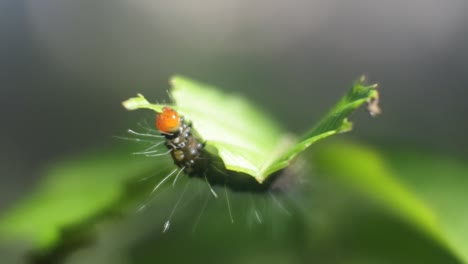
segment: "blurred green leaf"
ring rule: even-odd
[[[468,214],[465,209],[468,199],[465,192],[468,187],[467,174],[468,176],[468,166],[442,156],[431,156],[425,153],[409,154],[404,151],[395,152],[388,156],[390,162],[378,151],[363,146],[341,142],[316,150],[314,164],[321,173],[327,175],[334,180],[358,190],[371,199],[379,202],[385,207],[410,223],[433,239],[456,256],[468,263],[468,225],[466,221]]]
[[[376,85],[364,86],[364,77],[356,82],[348,94],[344,97],[325,115],[321,121],[298,142],[293,140],[269,117],[262,113],[251,103],[239,96],[223,94],[219,89],[176,75],[171,81],[172,86],[171,95],[175,102],[175,108],[189,120],[194,123],[194,127],[198,133],[208,145],[214,147],[206,149],[215,151],[214,155],[219,155],[227,169],[252,175],[260,184],[273,173],[287,167],[294,158],[316,141],[337,133],[351,130],[351,124],[347,119],[351,112],[368,101],[371,113],[376,114],[380,111],[378,107],[378,93],[375,89]],[[124,106],[129,110],[144,108],[156,110],[161,109],[163,105],[153,105],[147,102],[142,95],[124,102]]]
[[[328,194],[318,204],[312,200],[301,200],[301,207],[306,207],[313,216],[328,207],[339,211],[325,220],[317,221],[315,216],[308,218],[298,216],[291,219],[283,239],[283,245],[275,249],[279,256],[304,261],[312,259],[333,263],[390,263],[394,260],[400,263],[437,258],[426,263],[437,263],[445,259],[450,263],[456,263],[443,253],[450,252],[459,257],[466,253],[465,229],[463,203],[466,184],[465,176],[468,169],[464,163],[438,156],[401,151],[388,154],[389,160],[376,150],[355,144],[341,143],[319,145],[314,150],[314,165],[324,178],[339,183],[347,188],[360,190],[371,201],[377,201],[420,231],[414,232],[371,212],[362,211],[363,204],[348,203],[342,206],[327,205],[330,200],[344,195],[339,188],[325,190]],[[168,160],[142,159],[131,160],[126,149],[104,153],[89,154],[84,158],[65,162],[48,170],[48,176],[35,192],[5,214],[0,222],[2,238],[31,239],[39,249],[47,249],[59,242],[58,237],[63,228],[77,225],[101,213],[122,196],[123,187],[128,180],[166,164]],[[261,247],[262,236],[240,232],[247,227],[229,224],[222,200],[215,210],[212,203],[204,216],[205,227],[200,226],[203,238],[192,238],[187,240],[185,232],[178,232],[162,240],[159,236],[152,238],[157,242],[158,254],[152,255],[152,248],[143,237],[155,235],[145,230],[136,231],[141,222],[125,231],[130,236],[140,235],[144,247],[152,257],[147,261],[164,258],[170,259],[190,259],[190,257],[175,257],[173,250],[182,237],[195,248],[199,244],[216,246],[225,235],[231,237],[228,251],[235,250],[239,260],[245,261],[252,258],[242,254],[255,254]],[[195,208],[188,206],[190,210],[183,210],[184,217],[177,218],[179,225],[192,227]],[[230,202],[238,204],[234,216],[242,215],[249,201],[239,204],[239,199],[250,200],[240,194]],[[146,217],[145,228],[157,229],[156,234],[160,234],[161,226]],[[432,245],[416,234],[425,234],[437,244]],[[181,189],[176,189],[172,198],[161,201],[174,202]],[[329,257],[335,254],[346,256],[345,262]],[[205,258],[200,250],[184,251]],[[252,249],[244,251],[247,236]],[[278,215],[263,220],[267,223],[277,220]],[[152,212],[158,219],[164,216],[157,210]],[[163,170],[156,170],[156,178],[164,175]],[[220,227],[219,221],[224,217],[227,222]],[[272,247],[279,244],[272,240],[267,243]],[[201,207],[202,197],[198,197],[196,204]],[[121,227],[117,227],[116,234],[124,232]],[[446,177],[436,177],[443,172]],[[221,246],[219,256],[224,254]],[[102,245],[106,250],[110,245]],[[278,205],[270,201],[273,207]],[[348,245],[342,249],[339,245]]]
[[[450,248],[466,263],[468,263],[468,197],[467,193],[468,187],[468,165],[467,161],[452,157],[428,152],[411,150],[401,151],[387,152],[387,156],[393,167],[396,173],[409,187],[413,192],[423,199],[431,208],[436,217],[439,229],[444,236]]]
[[[357,186],[340,177],[310,177],[311,185],[299,186],[305,190],[298,195],[293,191],[276,197],[284,202],[287,196],[294,196],[298,205],[302,210],[287,202],[284,205],[290,214],[285,213],[269,195],[251,195],[243,193],[231,193],[232,213],[235,219],[234,225],[228,219],[225,201],[221,199],[211,199],[195,234],[193,232],[194,220],[203,206],[204,196],[197,197],[178,210],[173,220],[173,228],[170,233],[162,235],[161,228],[181,189],[168,190],[173,197],[162,201],[157,197],[160,204],[169,204],[166,208],[158,207],[148,211],[137,223],[130,224],[131,218],[126,221],[127,227],[118,226],[104,234],[108,239],[97,248],[89,249],[89,259],[96,259],[94,252],[104,251],[116,258],[122,259],[119,255],[115,256],[115,251],[122,252],[121,248],[130,248],[131,252],[126,255],[132,257],[128,263],[145,263],[164,262],[179,263],[194,262],[217,263],[221,260],[225,263],[316,263],[345,264],[392,263],[411,264],[415,263],[448,264],[457,264],[461,262],[449,251],[423,229],[413,227],[417,224],[404,217],[397,218],[374,204],[377,197],[368,195],[363,197],[352,192]],[[363,170],[364,178],[368,178],[371,173],[383,173],[388,176],[395,177],[391,172],[392,164],[385,161],[378,151],[350,143],[341,145],[349,152],[367,159],[361,152],[378,154],[377,158],[370,158],[366,164],[358,164],[364,167],[369,163],[376,169]],[[189,190],[196,192],[197,188],[193,184],[204,185],[202,181],[188,179],[190,184]],[[264,222],[260,223],[253,213],[252,204],[257,204],[256,209]],[[336,147],[324,148],[315,153],[320,156]],[[83,254],[77,254],[84,263],[103,263],[100,261],[91,262],[82,258]],[[180,254],[180,244],[182,240],[184,245],[183,254]],[[138,243],[134,244],[136,232],[139,235]],[[383,203],[385,210],[392,207]],[[339,182],[343,186],[338,186],[331,181]],[[404,183],[400,182],[401,188],[405,188]],[[322,169],[331,168],[323,165]],[[377,179],[381,176],[371,176]]]
[[[47,249],[54,245],[57,241],[63,228],[81,224],[84,221],[101,213],[122,196],[125,183],[131,179],[155,168],[156,161],[148,159],[136,159],[131,157],[128,149],[114,150],[106,152],[97,152],[82,156],[78,159],[66,161],[51,167],[45,172],[46,176],[37,188],[25,198],[3,214],[0,219],[0,232],[2,239],[6,239],[32,241],[34,248]]]

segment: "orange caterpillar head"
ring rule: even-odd
[[[163,133],[173,133],[177,131],[180,127],[180,125],[181,121],[178,113],[173,109],[168,107],[163,107],[162,112],[157,115],[156,122],[156,126],[159,131]]]

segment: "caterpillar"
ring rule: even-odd
[[[161,113],[158,114],[156,118],[156,127],[165,138],[165,145],[170,151],[173,160],[176,165],[189,175],[191,175],[199,171],[200,167],[200,157],[205,144],[198,141],[198,139],[193,136],[192,131],[192,123],[185,120],[184,117],[179,115],[177,111],[169,107],[164,107]]]
[[[211,193],[214,198],[218,198],[219,194],[215,191],[214,186],[224,187],[224,195],[229,215],[230,222],[234,223],[234,218],[228,196],[228,189],[235,192],[267,194],[271,197],[273,204],[288,214],[288,210],[284,207],[280,197],[276,197],[278,193],[282,193],[284,186],[289,185],[294,178],[291,174],[276,173],[262,184],[258,183],[254,178],[246,174],[225,169],[223,162],[217,155],[214,155],[205,149],[206,143],[202,141],[194,131],[192,126],[192,122],[187,120],[174,109],[166,105],[157,113],[155,121],[155,127],[161,135],[139,133],[129,130],[130,133],[139,136],[143,136],[157,138],[164,138],[164,140],[157,143],[144,151],[135,153],[152,157],[166,155],[170,153],[172,159],[177,168],[172,171],[158,182],[151,191],[149,199],[137,209],[138,212],[142,211],[154,199],[153,195],[159,187],[172,177],[174,178],[173,187],[182,171],[186,173],[188,177],[197,178],[206,182]],[[163,226],[163,233],[166,233],[170,227],[173,215],[184,196],[188,187],[187,182]],[[262,211],[257,209],[251,195],[250,196],[251,212],[251,217],[262,224]],[[164,143],[168,151],[164,153],[152,154],[159,151],[152,149]],[[210,194],[204,201],[200,215],[204,210]],[[199,217],[194,224],[194,230],[198,224]],[[146,142],[150,142],[145,140],[136,139],[135,141]]]

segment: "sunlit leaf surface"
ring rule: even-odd
[[[261,183],[271,174],[288,166],[291,160],[316,141],[334,134],[351,130],[351,124],[347,119],[351,112],[366,102],[369,103],[371,113],[377,114],[380,110],[378,108],[378,94],[376,90],[376,85],[367,86],[363,84],[365,78],[362,78],[354,84],[351,90],[313,127],[313,121],[309,121],[313,128],[298,141],[291,140],[286,131],[282,130],[271,118],[258,110],[254,105],[238,95],[224,94],[218,89],[183,77],[177,76],[171,80],[172,88],[170,92],[174,101],[174,107],[188,119],[193,122],[194,127],[203,140],[217,151],[213,154],[221,156],[226,169],[249,174]],[[145,108],[157,111],[163,106],[151,104],[141,96],[124,101],[124,106],[129,110]],[[308,113],[302,113],[305,117]]]

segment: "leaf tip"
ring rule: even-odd
[[[187,78],[182,76],[183,75],[179,75],[177,74],[172,76],[171,76],[169,80],[169,84],[172,88],[173,89],[179,85],[176,84],[179,84],[185,80],[187,80]]]
[[[375,117],[376,116],[382,113],[382,111],[379,104],[379,92],[376,90],[375,90],[378,86],[378,84],[373,84],[375,85],[370,86],[370,88],[374,89],[374,91],[373,95],[368,98],[367,103],[367,109],[371,116]]]
[[[342,124],[340,128],[338,129],[337,130],[338,133],[343,133],[351,131],[353,128],[353,124],[352,122],[347,119],[349,118],[344,118]]]
[[[122,102],[123,107],[129,111],[138,109],[142,102],[147,103],[149,103],[148,102],[144,96],[138,92],[137,97],[130,98]]]
[[[360,84],[361,83],[364,83],[366,80],[366,76],[365,75],[361,75],[359,79]]]
[[[376,89],[380,86],[376,83],[371,85],[365,85],[365,83],[367,79],[363,74],[358,80],[355,85],[355,87],[359,87],[368,93],[367,104],[367,109],[371,116],[375,117],[376,116],[382,113],[382,111],[379,105],[379,93]]]
[[[178,75],[174,75],[170,77],[169,80],[169,85],[172,87],[174,87],[174,84],[178,81],[176,80],[180,77]]]

